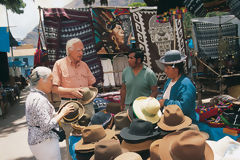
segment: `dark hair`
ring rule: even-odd
[[[135,53],[135,56],[134,56],[136,59],[139,58],[141,59],[141,64],[143,62],[144,58],[144,53],[141,49],[137,48],[134,48],[130,50],[129,55],[131,53]]]
[[[177,67],[179,71],[179,74],[185,74],[184,69],[184,63],[182,61],[181,63],[177,63],[174,65],[176,69]],[[172,64],[171,66],[173,66]]]

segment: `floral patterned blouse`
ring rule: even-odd
[[[58,126],[56,119],[54,117],[56,113],[54,108],[47,98],[47,95],[43,92],[39,90],[35,89],[31,89],[30,93],[27,97],[25,104],[26,106],[26,111],[25,109],[26,115],[26,119],[28,126],[28,144],[30,145],[34,145],[42,142],[50,138],[57,138],[58,140],[58,135],[54,132],[50,130],[53,128],[57,128]],[[39,128],[37,127],[35,126],[39,126]]]

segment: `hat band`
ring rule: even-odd
[[[70,119],[63,117],[63,119],[69,121],[73,121],[80,116],[79,115],[79,114],[74,117],[75,118]]]
[[[83,140],[84,144],[94,144],[98,142],[107,136],[105,133],[105,136],[100,139],[94,141],[88,142],[84,142],[84,138]]]
[[[153,117],[157,114],[152,114],[148,112],[144,109],[142,109],[142,113],[147,116],[149,117]]]

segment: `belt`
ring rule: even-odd
[[[75,100],[76,101],[81,99],[73,98],[68,98],[62,97],[61,100]]]

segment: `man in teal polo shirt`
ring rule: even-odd
[[[143,63],[144,58],[144,54],[142,50],[138,49],[134,49],[129,52],[128,60],[129,66],[124,69],[122,75],[121,99],[121,109],[123,110],[127,110],[131,104],[132,104],[135,99],[141,96],[147,96],[156,97],[158,93],[157,86],[157,78],[155,74],[150,68],[146,67]]]

